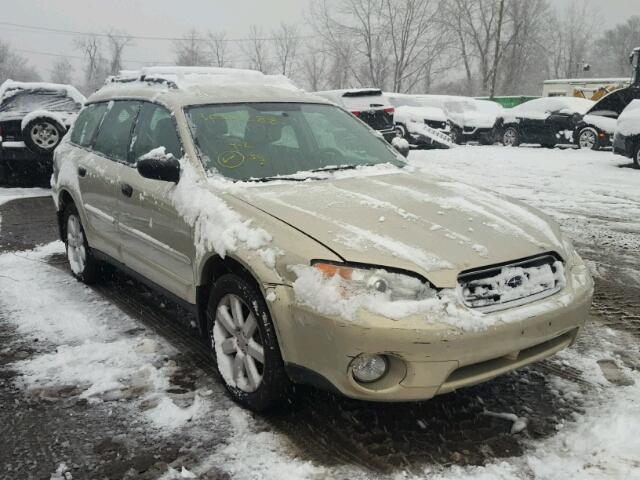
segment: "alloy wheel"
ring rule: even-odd
[[[218,364],[218,368],[226,383],[248,393],[255,392],[260,386],[263,380],[265,359],[263,343],[255,316],[251,309],[245,304],[241,298],[233,294],[227,294],[222,298],[217,306],[212,336]]]
[[[510,128],[505,131],[503,135],[503,143],[507,146],[514,146],[516,142],[516,131]]]
[[[580,148],[589,149],[593,149],[597,141],[595,133],[591,130],[584,130],[580,133],[579,140],[579,144]]]
[[[86,265],[86,249],[84,240],[84,236],[78,216],[73,214],[68,217],[67,224],[67,254],[70,267],[74,274],[79,275],[84,272]]]
[[[30,136],[34,143],[39,147],[45,150],[49,150],[56,146],[60,138],[59,130],[52,124],[48,122],[42,122],[40,123],[36,123],[31,129]]]

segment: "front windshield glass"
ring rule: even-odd
[[[205,168],[212,173],[216,172],[235,180],[267,179],[279,176],[290,176],[299,172],[326,170],[388,163],[398,166],[404,165],[390,145],[374,134],[363,124],[351,115],[336,107],[330,105],[279,103],[245,103],[241,104],[205,105],[189,107],[186,112],[192,134]]]

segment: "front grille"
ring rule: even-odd
[[[555,255],[546,254],[511,263],[478,269],[461,273],[458,278],[458,282],[463,301],[466,306],[484,311],[493,311],[508,308],[549,296],[560,290],[564,285],[565,281],[563,263]]]
[[[435,129],[444,130],[446,129],[447,123],[443,121],[428,120],[426,119],[425,118],[424,123],[428,126]]]

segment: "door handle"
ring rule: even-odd
[[[123,183],[119,186],[121,186],[121,193],[127,197],[131,197],[133,193],[133,189],[132,186],[126,183]]]
[[[86,168],[82,167],[78,167],[78,175],[81,177],[85,177],[87,172]]]

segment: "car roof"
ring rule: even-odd
[[[123,71],[119,76],[110,78],[105,86],[89,97],[88,103],[121,99],[146,100],[163,104],[172,110],[191,105],[244,103],[250,102],[263,103],[309,103],[330,104],[327,100],[307,93],[297,88],[286,77],[278,75],[265,75],[257,71],[236,69],[197,67],[155,67],[136,71]]]

